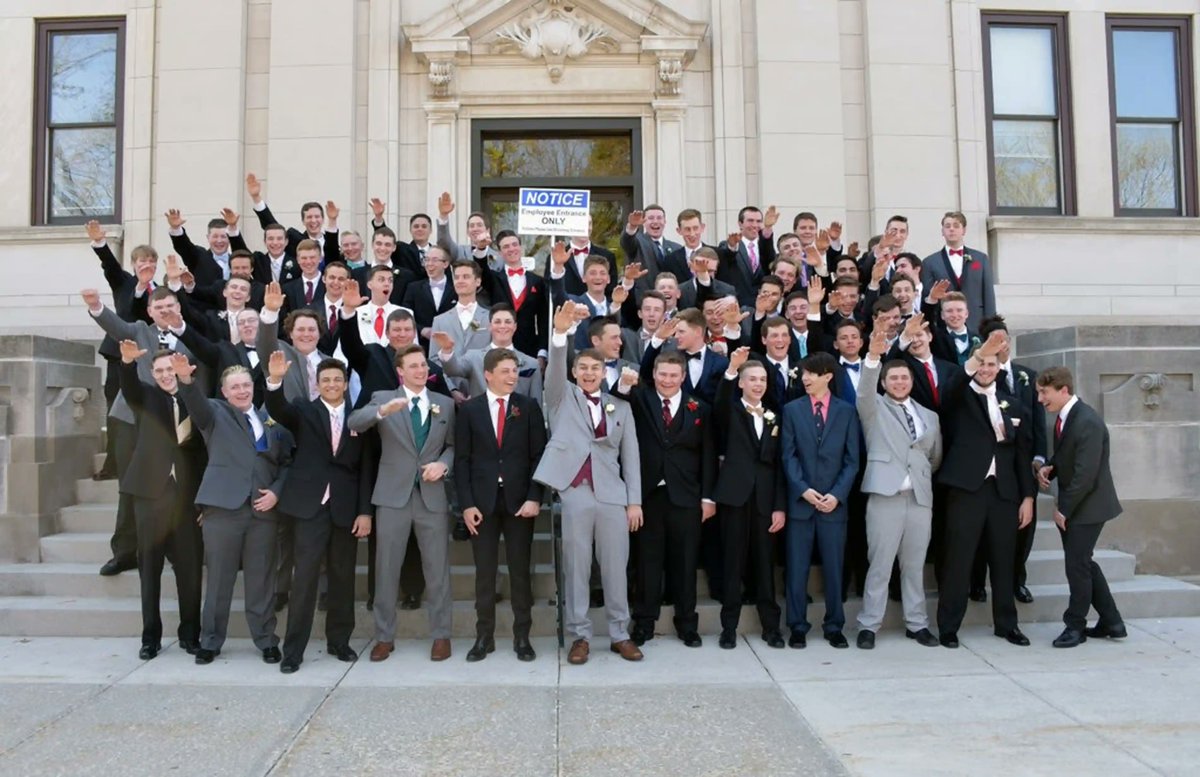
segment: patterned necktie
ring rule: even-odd
[[[824,404],[821,400],[814,403],[814,418],[818,442],[823,438],[823,433],[825,429],[825,419],[823,413]]]
[[[334,332],[337,324],[337,310],[336,305],[330,305],[328,332]]]
[[[673,419],[670,406],[670,399],[664,397],[662,408],[662,416],[664,427],[669,428]]]
[[[305,302],[307,304],[311,304],[313,300],[314,296],[314,285],[312,281],[306,281]]]
[[[908,410],[906,404],[899,404],[898,406],[902,411],[909,431],[910,437],[913,441],[916,441],[917,435],[914,419]]]
[[[342,434],[342,416],[335,412],[330,414],[331,424],[331,450],[335,455],[338,451]]]
[[[759,267],[759,262],[757,245],[756,241],[750,241],[747,245],[747,247],[752,273],[756,273]]]

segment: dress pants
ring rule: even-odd
[[[201,647],[208,650],[220,650],[226,638],[234,589],[239,567],[243,569],[245,614],[250,633],[259,651],[278,646],[274,606],[276,523],[274,519],[255,517],[248,503],[234,510],[212,507],[205,508],[202,528],[207,579],[201,622]]]
[[[852,589],[860,595],[864,594],[869,565],[868,550],[868,532],[866,524],[867,500],[868,495],[861,492],[861,475],[851,492],[847,502],[847,536],[843,562],[842,595],[844,601]]]
[[[200,609],[202,541],[191,496],[183,494],[173,477],[169,477],[163,492],[157,499],[132,498],[137,540],[137,559],[140,581],[143,628],[141,640],[143,645],[157,645],[161,642],[163,629],[160,609],[161,577],[165,560],[170,560],[176,581],[180,620],[177,635],[180,640],[197,641],[200,635]]]
[[[116,397],[119,393],[119,370],[120,360],[105,356],[106,366],[105,381],[103,387],[106,415],[110,412]],[[106,456],[101,468],[102,472],[116,474],[116,435],[110,422],[109,432],[106,436]]]
[[[119,493],[115,529],[110,541],[112,556],[119,561],[135,562],[138,551],[138,534],[134,511],[134,496]],[[122,477],[131,460],[136,439],[136,426],[108,417],[108,434],[113,440],[114,459],[117,477]]]
[[[449,562],[449,513],[432,511],[427,508],[418,488],[414,488],[408,503],[403,508],[377,507],[376,521],[372,535],[376,537],[376,586],[374,598],[375,639],[380,642],[391,642],[395,640],[397,594],[410,553],[414,537],[421,550],[419,559],[424,571],[423,580],[429,580],[427,605],[432,639],[450,638],[452,625],[452,603]]]
[[[750,580],[749,590],[754,594],[761,626],[763,633],[779,631],[781,611],[775,596],[773,554],[773,536],[770,532],[771,514],[764,515],[757,510],[757,493],[753,490],[747,503],[741,506],[719,504],[717,518],[720,522],[723,551],[723,568],[726,585],[720,615],[722,629],[734,629],[738,627],[742,606],[742,581],[745,576]]]
[[[946,554],[943,567],[944,577],[940,582],[937,618],[939,631],[942,635],[957,634],[966,612],[972,566],[980,539],[986,536],[992,591],[991,603],[995,631],[1005,633],[1018,627],[1012,575],[1012,562],[1017,532],[1019,504],[1001,497],[997,490],[994,478],[988,477],[976,492],[950,488],[947,493]]]
[[[1069,587],[1069,602],[1063,617],[1066,627],[1082,631],[1085,627],[1090,607],[1095,607],[1099,615],[1099,624],[1114,626],[1123,622],[1102,570],[1092,557],[1093,551],[1105,523],[1075,525],[1068,521],[1066,530],[1059,530],[1063,545],[1065,558],[1065,570]]]
[[[724,600],[726,587],[741,590],[741,581],[731,582],[724,574],[724,554],[722,548],[722,531],[719,520],[715,517],[701,524],[700,556],[707,580],[710,598],[719,602]]]
[[[318,591],[321,562],[327,558],[328,591],[325,630],[327,645],[335,647],[347,646],[354,627],[354,576],[358,540],[347,527],[333,525],[328,505],[323,505],[311,519],[293,521],[295,569],[283,650],[283,658],[302,659],[311,634]]]
[[[419,548],[416,531],[410,533],[399,576],[399,592],[403,597],[414,596],[419,599],[424,595],[426,588],[422,557]],[[368,562],[367,585],[368,595],[373,598],[376,587],[376,567],[378,555],[377,546],[377,532],[373,531],[368,537]]]
[[[878,632],[882,624],[888,599],[888,588],[894,561],[899,561],[901,594],[906,629],[916,632],[929,627],[924,585],[924,569],[931,531],[931,509],[918,504],[910,489],[891,496],[871,494],[867,504],[866,521],[869,567],[858,624],[861,629]]]
[[[589,610],[593,554],[599,565],[610,639],[614,642],[629,639],[630,616],[626,576],[629,555],[630,537],[626,513],[623,506],[598,502],[590,483],[585,483],[559,492],[562,503],[562,518],[564,581],[564,628],[568,640],[591,639],[593,630]]]
[[[532,621],[531,609],[533,601],[531,575],[532,542],[535,518],[521,518],[509,513],[505,504],[504,489],[502,485],[497,491],[496,502],[492,512],[484,516],[471,542],[476,569],[475,576],[475,600],[477,637],[494,638],[495,628],[496,589],[500,538],[504,538],[511,591],[511,605],[514,617],[513,626],[513,638],[528,638]]]
[[[823,633],[828,634],[842,631],[845,621],[842,599],[842,562],[845,550],[847,520],[845,510],[837,517],[814,516],[807,519],[788,519],[786,527],[787,563],[785,579],[788,627],[794,632],[806,635],[811,627],[807,617],[807,587],[814,547],[818,548],[821,554],[824,592],[826,610],[823,622]]]
[[[656,487],[647,497],[643,506],[644,524],[635,535],[637,546],[637,583],[638,595],[633,607],[633,618],[636,624],[646,630],[652,630],[661,613],[664,570],[666,574],[666,585],[674,600],[674,626],[679,635],[697,631],[699,618],[696,612],[696,579],[702,522],[700,504],[693,507],[679,507],[672,504],[665,485]]]

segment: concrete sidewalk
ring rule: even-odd
[[[151,662],[137,661],[137,639],[0,638],[0,775],[161,775],[178,772],[224,775],[434,774],[443,775],[887,775],[1193,775],[1200,759],[1200,618],[1129,621],[1130,637],[1122,642],[1092,641],[1074,650],[1054,650],[1048,645],[1061,628],[1053,623],[1028,625],[1032,648],[1014,648],[979,626],[962,630],[962,649],[924,648],[894,632],[882,633],[875,651],[833,650],[817,636],[806,650],[772,650],[756,638],[744,639],[735,651],[722,651],[710,637],[698,651],[662,636],[647,645],[645,661],[629,665],[608,651],[607,639],[594,640],[591,662],[571,667],[549,638],[534,642],[540,657],[531,664],[518,663],[504,639],[488,660],[470,666],[463,660],[470,641],[456,640],[451,661],[431,664],[426,641],[403,641],[385,664],[343,664],[324,655],[316,638],[300,671],[288,677],[263,664],[249,640],[231,640],[214,664],[201,668],[173,644]]]

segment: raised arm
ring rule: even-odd
[[[215,417],[210,403],[217,400],[210,400],[205,396],[193,378],[195,366],[190,363],[186,355],[177,352],[171,358],[171,363],[176,373],[179,389],[179,395],[193,422],[201,430],[210,431],[215,423]]]

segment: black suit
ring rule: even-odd
[[[428,351],[430,346],[428,340],[420,334],[424,329],[432,327],[433,318],[454,308],[458,298],[449,275],[444,278],[445,285],[440,303],[435,305],[429,278],[424,279],[408,284],[400,304],[413,312],[420,344]]]
[[[268,253],[260,251],[252,251],[252,276],[254,281],[265,285],[275,280],[273,276],[270,257]],[[283,264],[281,264],[279,282],[283,283],[300,275],[300,270],[295,261],[294,253],[289,253],[285,247]],[[240,233],[229,237],[231,250],[249,250],[248,246]],[[332,234],[327,232],[327,237]]]
[[[516,330],[513,340],[513,347],[520,352],[534,356],[547,350],[548,340],[549,315],[551,303],[550,287],[541,276],[531,272],[525,272],[526,285],[519,305],[514,299],[508,281],[507,270],[494,271],[487,267],[486,259],[475,258],[483,273],[483,289],[488,295],[491,305],[502,303],[510,305],[516,312]]]
[[[212,250],[194,245],[184,229],[180,235],[170,235],[173,250],[178,254],[195,278],[197,285],[208,285],[225,279],[225,273],[215,259]],[[232,241],[229,252],[233,250]]]
[[[304,232],[288,226],[286,230],[287,240],[286,255],[294,259],[297,247],[301,241],[311,238]],[[279,223],[269,208],[265,204],[262,210],[255,211],[261,227],[264,231],[273,224]],[[337,233],[324,232],[325,245],[329,247],[329,237],[333,236],[333,245],[337,244]],[[322,254],[322,259],[329,259],[324,248]]]
[[[477,616],[477,638],[494,638],[495,622],[496,578],[500,537],[504,538],[510,580],[514,638],[528,638],[532,621],[531,555],[534,519],[514,516],[525,501],[542,502],[544,488],[532,478],[545,448],[547,438],[543,414],[535,399],[514,393],[507,398],[502,439],[498,444],[487,393],[464,402],[457,411],[455,435],[455,487],[461,509],[473,507],[481,512],[483,518],[471,540],[476,569],[475,605]]]
[[[217,341],[210,340],[195,327],[187,326],[179,339],[188,347],[199,361],[209,367],[211,374],[219,377],[228,367],[241,366],[250,371],[254,386],[254,406],[261,408],[265,401],[265,376],[262,368],[264,359],[253,365],[249,355],[253,350],[253,345],[235,344],[227,340]],[[218,380],[213,393],[214,398],[220,398],[220,385]]]
[[[715,400],[717,387],[729,363],[728,358],[705,346],[703,350],[703,363],[699,380],[693,385],[688,366],[690,359],[689,354],[679,351],[685,358],[683,391],[694,395],[709,405]],[[654,362],[662,350],[662,346],[656,347],[651,343],[646,344],[640,368],[640,381],[647,386],[653,386],[653,381]],[[735,342],[732,346],[737,347]]]
[[[740,399],[735,380],[723,379],[718,390],[714,416],[722,446],[723,460],[713,493],[717,506],[723,553],[723,596],[721,614],[721,629],[737,629],[742,605],[742,582],[745,571],[749,570],[750,591],[754,593],[763,632],[778,632],[780,627],[780,608],[775,596],[773,561],[776,535],[769,532],[772,512],[786,510],[786,484],[780,464],[779,418],[763,419],[761,438],[756,432],[755,418]]]
[[[770,272],[769,268],[775,261],[776,253],[773,239],[760,235],[758,242],[758,264],[755,270],[751,270],[749,257],[743,243],[739,241],[736,246],[728,246],[723,241],[717,248],[719,261],[716,278],[730,284],[735,288],[739,305],[753,307],[762,279]]]
[[[1096,608],[1101,626],[1117,626],[1123,622],[1102,570],[1091,557],[1104,524],[1120,515],[1122,508],[1116,493],[1109,462],[1110,448],[1109,434],[1103,419],[1087,404],[1077,401],[1071,409],[1055,442],[1053,458],[1048,462],[1059,485],[1055,508],[1066,518],[1066,531],[1060,531],[1064,549],[1066,572],[1070,593],[1064,621],[1068,628],[1083,630],[1090,607]]]
[[[325,296],[325,289],[322,276],[318,275],[316,279],[312,281],[312,297],[311,301],[306,300],[308,281],[301,276],[281,284],[281,289],[285,298],[284,305],[280,315],[280,326],[282,326],[282,321],[289,312],[303,308],[309,308],[315,310],[324,317],[324,312],[317,307],[317,303]]]
[[[418,280],[418,276],[410,269],[399,264],[393,259],[392,269],[393,275],[393,288],[389,297],[389,302],[405,307],[404,300],[408,286]],[[370,271],[375,265],[369,264],[363,267],[352,270],[352,278],[358,283],[360,291],[365,297],[370,295],[367,285]],[[447,288],[452,291],[452,284]]]
[[[687,259],[687,246],[681,246],[668,252],[664,258],[660,271],[669,272],[675,275],[680,286],[681,286],[694,277]],[[703,247],[715,249],[717,247],[702,243]]]
[[[191,299],[204,314],[212,313],[214,314],[226,308],[226,302],[223,294],[226,281],[222,280],[205,286],[195,285],[189,293],[180,295],[181,300],[185,298]],[[251,294],[245,304],[248,309],[261,310],[266,287],[264,283],[254,279],[251,283]]]
[[[587,288],[576,265],[573,245],[568,243],[567,248],[570,258],[564,268],[564,276],[561,280],[565,294],[578,296],[586,294]],[[600,256],[608,260],[609,282],[605,289],[605,296],[609,298],[621,277],[618,270],[616,258],[612,252],[594,243],[587,246],[587,253],[583,256],[592,255]],[[544,268],[543,278],[551,280],[552,260],[548,256]]]
[[[357,321],[343,317],[337,328],[337,339],[352,370],[358,374],[361,382],[361,389],[355,409],[365,406],[376,391],[392,391],[401,387],[400,378],[394,363],[395,353],[391,346],[382,346],[374,343],[363,344]],[[441,367],[430,362],[426,389],[450,397],[450,389]]]
[[[287,402],[281,387],[267,392],[266,405],[271,417],[291,431],[297,445],[287,484],[279,498],[278,509],[285,519],[293,521],[295,567],[283,653],[285,659],[301,661],[311,633],[321,561],[327,558],[328,604],[325,629],[327,642],[332,648],[347,647],[354,625],[354,578],[358,539],[350,532],[357,516],[375,514],[371,500],[378,457],[371,436],[354,434],[345,422],[350,412],[349,402],[343,402],[342,434],[335,454],[332,446],[330,413],[321,399]]]
[[[159,601],[164,560],[170,559],[175,576],[180,610],[179,639],[198,642],[200,633],[200,601],[202,545],[194,501],[206,463],[205,449],[199,430],[193,430],[181,444],[178,439],[174,411],[177,400],[181,426],[187,419],[187,411],[182,402],[155,385],[141,383],[136,362],[120,366],[120,387],[136,418],[136,435],[131,461],[120,478],[120,493],[132,496],[137,538],[137,560],[140,580],[143,627],[141,639],[143,645],[158,645],[163,635]]]

